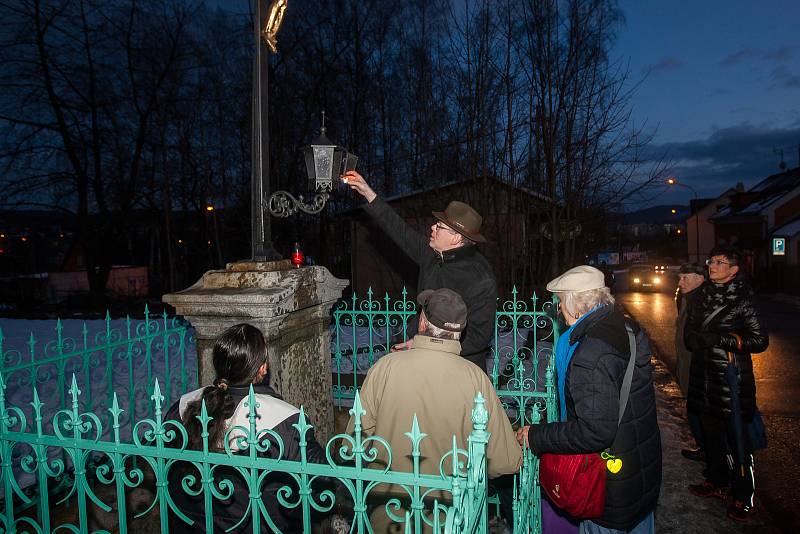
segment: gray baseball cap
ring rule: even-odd
[[[425,314],[429,322],[435,326],[444,330],[459,332],[463,331],[466,326],[467,316],[467,307],[460,295],[451,289],[443,288],[434,290],[424,290],[418,296],[417,300]]]

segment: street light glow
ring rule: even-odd
[[[211,212],[215,210],[214,206],[209,204],[209,205],[206,206],[206,211]]]
[[[678,211],[674,208],[672,208],[671,211],[672,214],[676,214],[677,212]]]
[[[668,178],[667,180],[667,184],[671,185],[675,185],[677,183],[675,179],[673,178]]]

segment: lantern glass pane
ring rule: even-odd
[[[313,146],[316,177],[316,189],[320,189],[325,183],[329,190],[332,182],[333,164],[334,146]]]

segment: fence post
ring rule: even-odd
[[[469,456],[467,478],[467,491],[470,496],[472,510],[479,509],[479,513],[473,512],[468,519],[477,519],[477,525],[482,526],[487,525],[488,517],[487,499],[488,495],[488,483],[486,471],[486,448],[491,434],[486,430],[489,417],[489,414],[485,407],[485,400],[479,391],[474,399],[475,405],[472,411],[473,430],[468,439],[468,452]]]

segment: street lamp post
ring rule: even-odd
[[[696,259],[697,263],[700,263],[699,229],[699,208],[698,195],[695,189],[687,184],[679,182],[674,178],[671,177],[667,179],[666,183],[671,186],[680,186],[688,189],[694,194],[695,206],[694,214],[695,218],[696,250]]]

